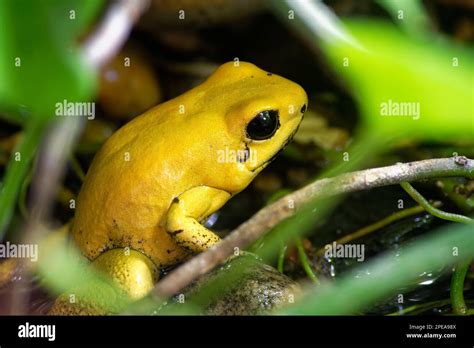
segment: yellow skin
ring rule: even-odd
[[[75,243],[87,258],[94,261],[100,256],[100,265],[107,264],[106,271],[116,280],[118,272],[123,271],[121,258],[129,257],[124,253],[119,255],[111,249],[128,247],[145,255],[156,268],[150,270],[147,279],[156,274],[157,269],[177,263],[208,248],[219,241],[219,237],[200,224],[210,215],[219,209],[233,196],[242,191],[271,160],[292,138],[306,109],[307,99],[306,93],[299,85],[281,77],[266,72],[249,63],[230,62],[221,66],[202,84],[174,99],[153,108],[131,121],[111,136],[94,158],[78,198],[72,232]],[[278,111],[280,126],[272,136],[265,140],[250,139],[247,126],[259,113],[267,110]],[[255,158],[251,161],[240,155],[239,160],[222,162],[219,158],[220,151],[246,151]],[[127,274],[137,272],[131,278],[143,278],[143,270],[134,270],[132,265]],[[118,284],[128,290],[129,284]]]

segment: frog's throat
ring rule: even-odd
[[[293,139],[298,130],[301,123],[299,123],[295,130],[292,132],[283,144],[277,151],[274,155],[264,162],[259,166],[251,170],[251,172],[254,172],[262,170],[267,166],[273,161],[274,161],[279,154],[284,150]]]

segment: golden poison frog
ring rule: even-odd
[[[307,107],[307,94],[298,84],[276,75],[264,71],[252,64],[243,62],[230,62],[219,67],[205,82],[180,96],[157,106],[134,119],[112,135],[94,158],[78,198],[76,212],[72,227],[73,240],[84,255],[100,269],[105,270],[132,298],[139,298],[148,292],[157,278],[158,270],[185,260],[194,254],[204,251],[219,241],[219,237],[201,224],[206,218],[219,209],[231,198],[248,186],[255,177],[292,139]]]

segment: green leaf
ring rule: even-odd
[[[0,106],[4,109],[13,105],[26,105],[35,117],[46,119],[53,117],[56,103],[66,99],[72,101],[84,101],[91,96],[94,89],[94,81],[92,72],[81,60],[77,43],[78,35],[85,32],[86,26],[97,12],[103,1],[89,0],[76,1],[42,0],[38,1],[16,0],[2,0],[0,4],[0,22],[3,26],[0,35]]]
[[[430,21],[427,15],[424,7],[422,1],[418,0],[403,1],[395,0],[376,0],[391,16],[395,22],[412,35],[419,35],[429,31],[430,25]]]
[[[85,102],[93,96],[96,83],[94,73],[91,68],[86,66],[80,56],[78,41],[79,36],[84,33],[86,26],[96,14],[103,2],[99,0],[83,0],[79,1],[67,0],[40,0],[36,1],[18,0],[2,0],[0,4],[0,22],[2,26],[0,33],[0,111],[8,115],[7,119],[23,124],[25,128],[23,138],[16,150],[21,157],[20,162],[13,156],[6,170],[0,193],[0,240],[4,233],[13,213],[20,187],[49,122],[54,119],[55,105],[65,99],[72,102]]]
[[[397,139],[411,137],[422,140],[427,139],[444,140],[448,137],[472,138],[474,132],[474,51],[458,46],[434,36],[412,37],[404,34],[394,26],[385,22],[365,19],[364,21],[346,21],[347,28],[365,49],[359,49],[344,43],[325,44],[323,48],[328,55],[333,66],[344,79],[358,102],[363,119],[362,127],[367,127],[372,132],[393,136]],[[401,112],[401,107],[407,107],[408,112]],[[397,106],[401,115],[395,115]],[[384,111],[389,111],[390,115],[384,115]],[[419,112],[416,116],[416,107]]]

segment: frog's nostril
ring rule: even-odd
[[[304,104],[301,108],[300,112],[301,110],[301,113],[305,113],[307,108],[306,104]]]

